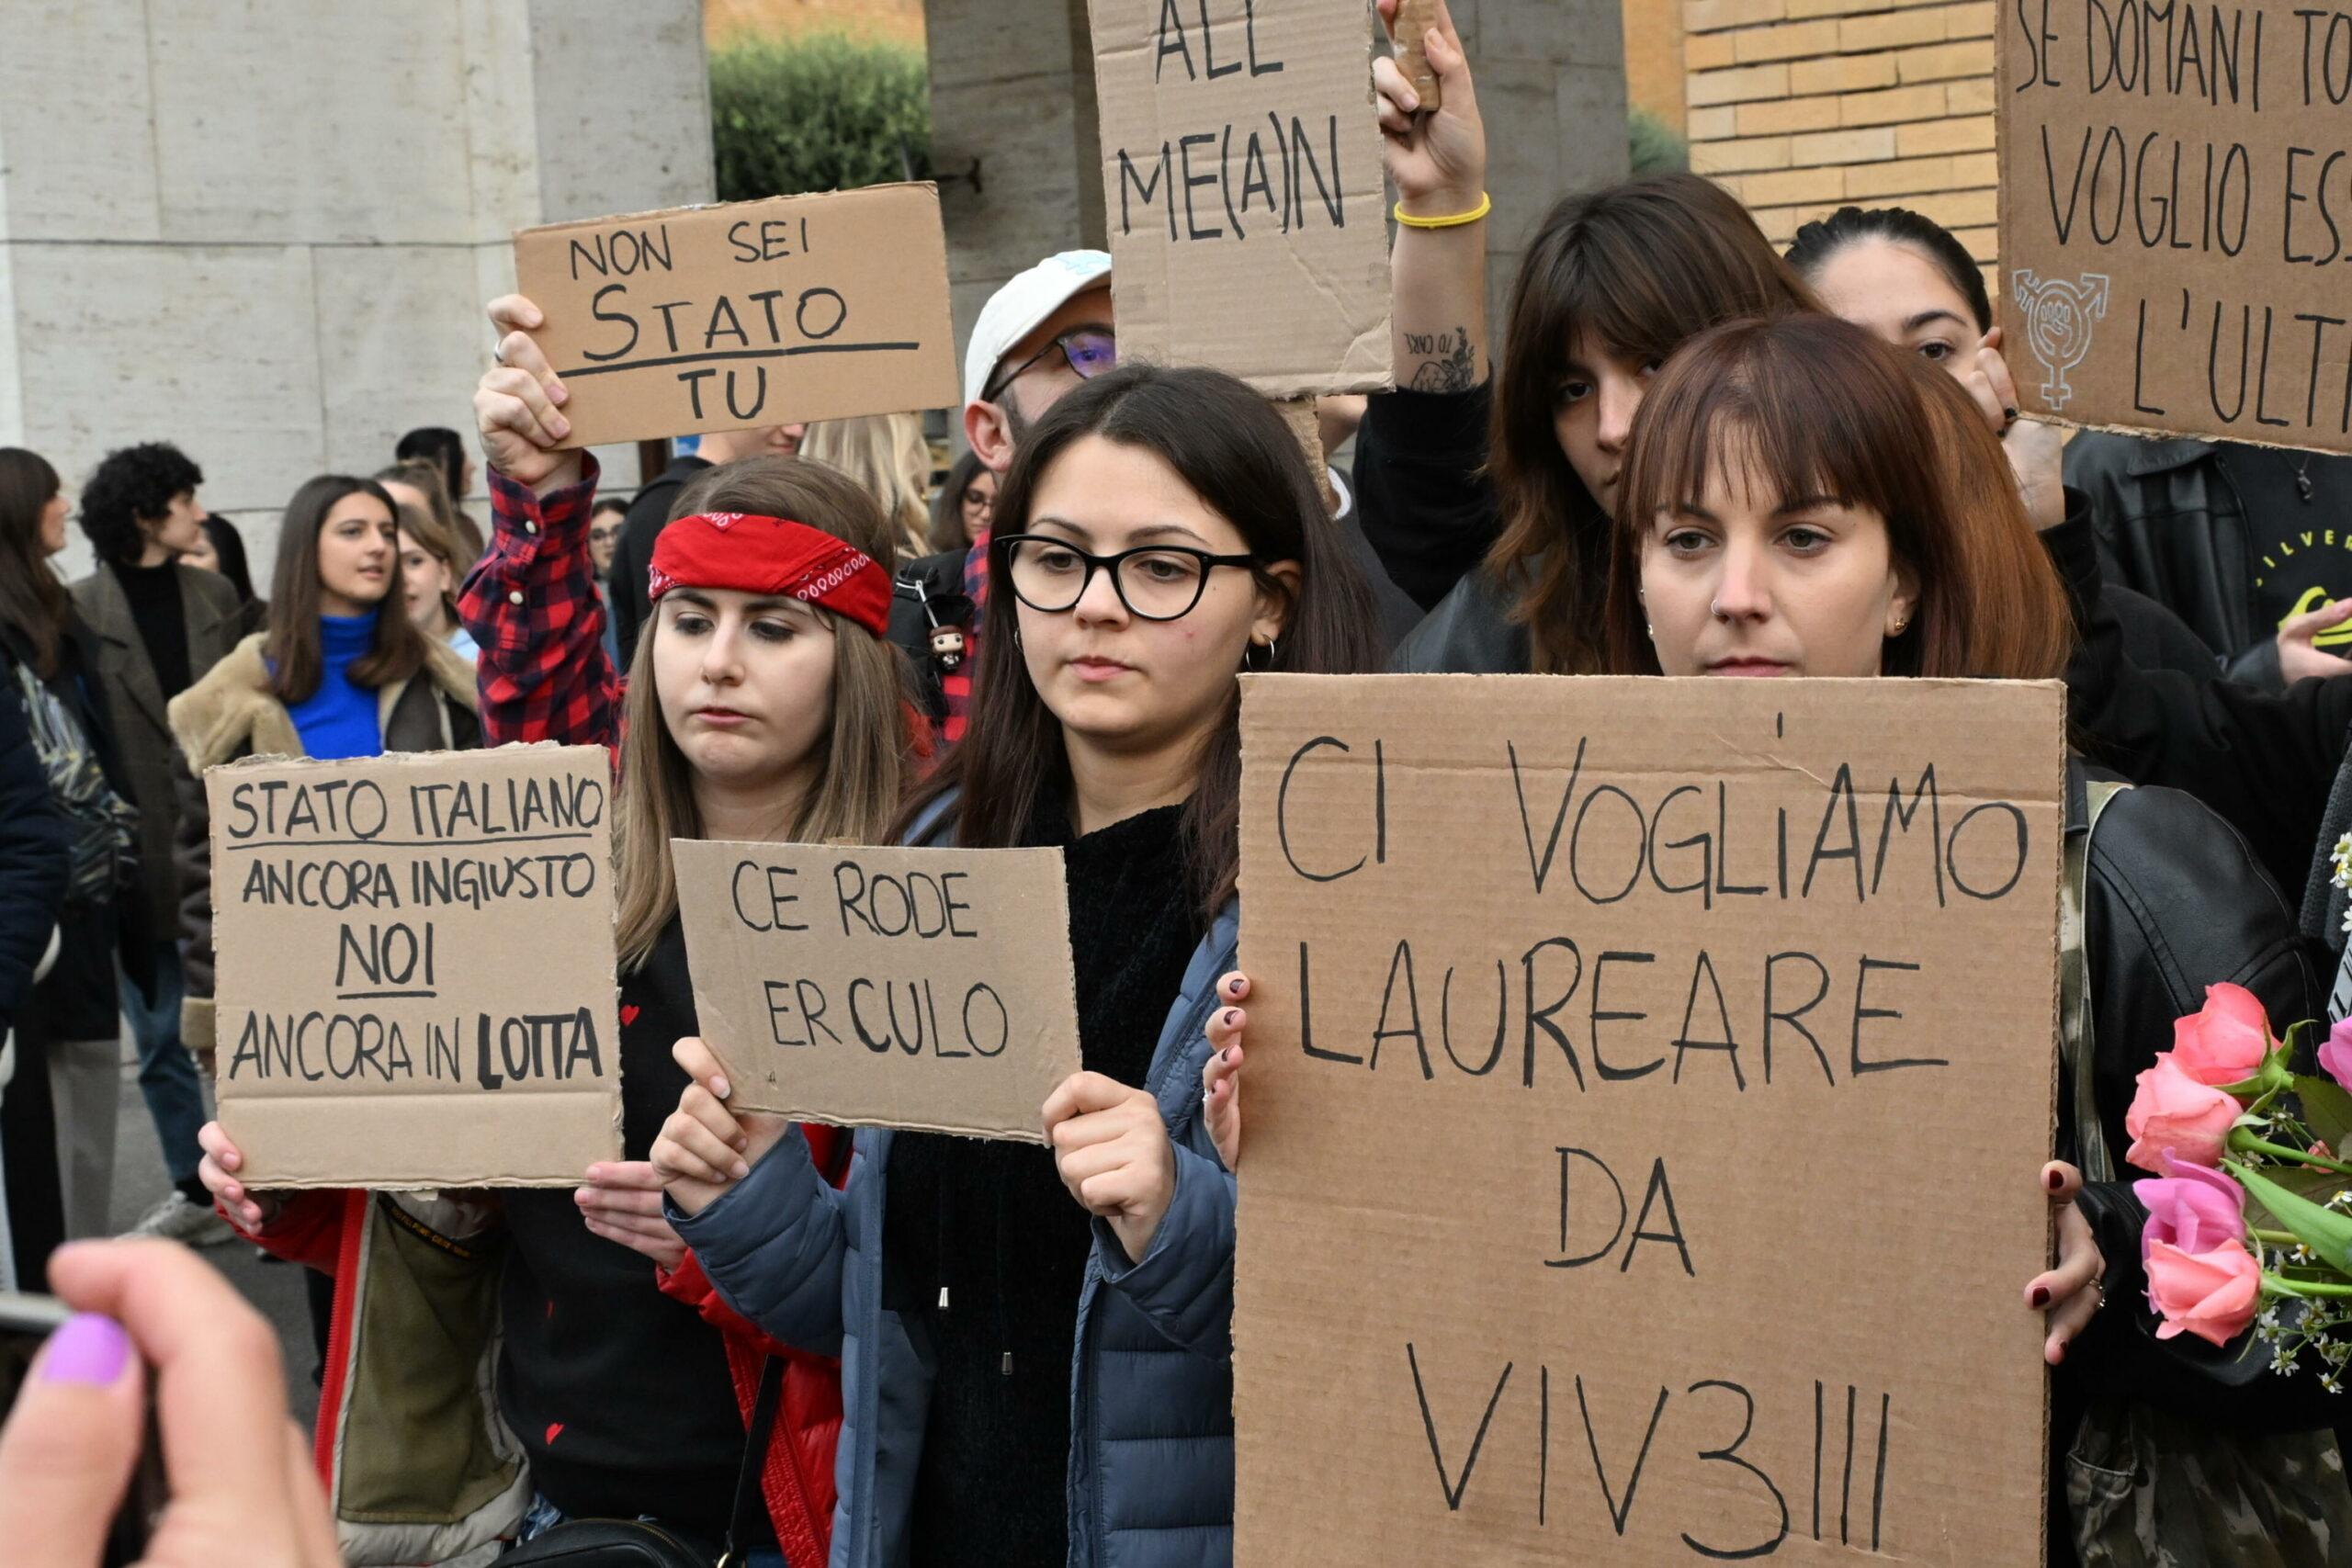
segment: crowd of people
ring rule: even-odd
[[[1392,253],[1396,389],[1325,409],[1320,451],[1229,376],[1120,362],[1109,256],[1076,249],[1039,261],[981,310],[965,365],[964,450],[939,483],[913,414],[713,434],[624,502],[567,437],[567,389],[537,347],[531,299],[492,301],[495,359],[474,393],[489,528],[467,515],[473,458],[449,431],[413,432],[376,478],[321,475],[288,501],[266,601],[188,457],[160,443],[109,454],[78,496],[97,569],[69,589],[50,570],[74,504],[39,456],[0,453],[0,1016],[15,1043],[0,1122],[15,1276],[124,1319],[171,1389],[196,1311],[131,1287],[186,1270],[173,1254],[58,1248],[105,1229],[121,1025],[174,1185],[140,1229],[198,1243],[237,1235],[310,1270],[323,1384],[314,1455],[341,1551],[352,1563],[547,1562],[631,1527],[771,1565],[1228,1562],[1234,1493],[1229,1320],[1250,978],[1238,970],[1238,671],[2064,679],[2083,1008],[2068,1012],[2057,1142],[2032,1180],[2055,1213],[2054,1266],[2008,1284],[2046,1324],[2052,1562],[2329,1563],[2352,1529],[2338,1397],[2251,1358],[2155,1332],[2122,1152],[2134,1082],[2213,984],[2242,985],[2278,1021],[2324,1015],[2346,956],[2328,852],[2349,826],[2352,607],[2324,553],[2267,544],[2352,522],[2352,459],[2203,442],[2060,433],[2023,418],[1979,266],[1953,236],[1911,210],[1843,209],[1775,251],[1740,204],[1703,178],[1658,175],[1563,197],[1534,228],[1493,344],[1487,340],[1486,138],[1470,63],[1444,12],[1423,42],[1443,101],[1431,112],[1389,59],[1374,78],[1398,225]],[[249,1190],[236,1145],[203,1111],[213,984],[203,769],[251,753],[342,758],[541,740],[606,746],[615,760],[623,1152],[568,1190],[397,1194]],[[673,837],[1061,849],[1083,1066],[1041,1109],[1050,1147],[805,1124],[741,1111],[698,1026],[669,848]],[[324,1562],[315,1499],[278,1481],[279,1562]],[[202,1492],[205,1429],[165,1405],[174,1487]]]

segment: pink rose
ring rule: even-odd
[[[2202,1084],[2219,1087],[2245,1081],[2256,1074],[2272,1048],[2266,1015],[2259,1001],[2245,988],[2229,983],[2208,987],[2205,1004],[2199,1011],[2176,1021],[2173,1058],[2186,1074]]]
[[[2189,1253],[2163,1241],[2152,1244],[2146,1262],[2150,1305],[2164,1320],[2156,1331],[2159,1338],[2172,1338],[2186,1331],[2222,1348],[2245,1330],[2256,1314],[2260,1292],[2260,1267],[2241,1244],[2232,1241],[2200,1253]]]
[[[2143,1258],[2159,1241],[2188,1254],[2200,1254],[2228,1243],[2242,1242],[2245,1234],[2242,1190],[2226,1176],[2211,1168],[2173,1160],[2165,1179],[2135,1181],[2132,1190],[2150,1213],[2143,1235]]]
[[[2125,1120],[2126,1129],[2134,1141],[2126,1156],[2131,1165],[2162,1175],[2166,1156],[2196,1165],[2218,1166],[2223,1142],[2242,1111],[2235,1099],[2186,1073],[2168,1052],[2137,1077],[2138,1089]]]
[[[2352,1090],[2352,1019],[2333,1025],[2326,1042],[2319,1047],[2317,1055],[2320,1066],[2341,1087]]]

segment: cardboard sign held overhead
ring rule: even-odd
[[[1271,398],[1391,386],[1389,276],[1381,141],[1370,88],[1371,26],[1364,0],[1090,0],[1101,118],[1105,203],[1122,354],[1130,358],[1215,367],[1244,378]]]
[[[1064,875],[1059,851],[821,846],[678,840],[672,847],[702,1034],[727,1069],[736,1106],[820,1122],[907,1128],[1042,1143],[1041,1107],[1054,1088],[1080,1066]]]
[[[546,324],[534,335],[568,390],[569,447],[855,415],[918,411],[958,404],[944,230],[934,186],[901,184],[852,191],[622,216],[518,231],[514,237],[518,289],[544,311]]]
[[[255,1189],[319,1187],[421,1188],[574,1185],[591,1162],[619,1157],[619,1062],[609,823],[609,761],[603,749],[536,746],[327,762],[261,758],[209,769],[220,1121],[245,1156],[240,1177]]]
[[[2036,1178],[2052,1147],[2064,695],[2057,684],[1498,677],[1245,677],[1241,955],[1253,987],[1235,1283],[1236,1562],[1584,1562],[1643,1568],[1734,1559],[1973,1568],[2041,1561],[2045,1426],[2040,1320],[2017,1293],[2046,1264],[2049,1216]]]
[[[1437,25],[1437,0],[1400,0],[1393,29],[1397,68],[1419,96],[1421,112],[1433,113],[1443,107],[1442,84],[1434,69],[1428,62],[1424,44],[1427,33]]]
[[[2086,6],[2022,5],[1999,10],[1997,143],[2001,161],[1999,267],[2007,355],[2025,413],[2080,423],[2352,453],[2352,14],[2278,0],[2158,9],[2095,0]]]

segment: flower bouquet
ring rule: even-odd
[[[2318,1074],[2293,1071],[2318,1023],[2301,1021],[2278,1040],[2257,998],[2239,986],[2210,987],[2202,1010],[2176,1022],[2175,1046],[2141,1075],[2125,1126],[2132,1141],[2125,1158],[2155,1177],[2133,1184],[2148,1215],[2142,1241],[2150,1304],[2162,1320],[2158,1337],[2191,1334],[2223,1348],[2249,1329],[2271,1348],[2273,1370],[2283,1374],[2309,1366],[2330,1392],[2338,1392],[2352,1349],[2352,1165],[2337,1157],[2352,1134],[2352,1022],[2338,1024],[2315,1052]]]

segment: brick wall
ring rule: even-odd
[[[1997,170],[1994,144],[1994,0],[1945,4],[1882,0],[1683,0],[1691,167],[1718,180],[1750,208],[1770,239],[1783,244],[1802,224],[1847,203],[1910,206],[1952,230],[1982,264],[1991,262],[1996,245]]]
[[[1686,129],[1687,65],[1684,58],[1682,19],[1683,0],[1622,0],[1622,19],[1624,40],[1626,95],[1630,107],[1645,110],[1679,133]]]

